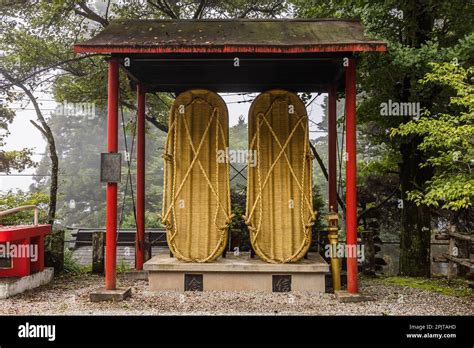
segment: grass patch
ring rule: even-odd
[[[65,249],[64,254],[64,268],[63,272],[65,273],[72,274],[79,274],[90,273],[92,269],[92,265],[80,265],[78,261],[73,257],[73,253],[70,249]]]
[[[117,273],[124,273],[130,271],[130,265],[127,263],[122,259],[117,265]]]
[[[73,275],[92,274],[92,264],[85,265],[81,265],[77,259],[73,255],[73,251],[66,249],[64,253],[64,268],[63,273]],[[118,262],[116,266],[116,270],[118,274],[127,272],[131,270],[130,265],[122,259]]]
[[[383,282],[387,284],[404,286],[438,293],[449,296],[462,297],[473,297],[473,292],[467,285],[465,280],[457,279],[452,280],[449,284],[446,278],[427,278],[405,277],[395,276],[397,277],[387,277],[382,279]]]

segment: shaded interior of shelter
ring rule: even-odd
[[[128,58],[127,66],[122,66],[127,70],[132,81],[132,89],[139,80],[145,85],[148,92],[172,92],[179,93],[191,89],[206,89],[217,92],[260,92],[280,88],[295,92],[327,92],[330,85],[335,85],[339,91],[343,91],[344,85],[344,59],[353,57],[352,53],[342,52],[335,53],[263,54],[240,53],[224,54],[130,54],[112,54],[123,62]]]

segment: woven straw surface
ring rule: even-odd
[[[220,96],[207,90],[192,90],[180,94],[175,100],[171,109],[169,119],[169,129],[165,151],[165,186],[162,220],[167,229],[168,244],[174,256],[180,260],[194,262],[211,262],[221,255],[227,243],[228,227],[231,219],[230,198],[229,167],[228,163],[217,163],[217,151],[228,148],[228,114],[226,105]]]
[[[259,257],[267,262],[276,263],[294,262],[302,258],[308,250],[311,240],[311,227],[314,223],[315,215],[312,206],[312,160],[309,150],[308,118],[304,104],[298,96],[291,92],[280,90],[272,90],[259,95],[252,104],[249,114],[249,150],[257,150],[257,165],[249,168],[247,191],[247,206],[245,218],[250,232],[252,246]]]

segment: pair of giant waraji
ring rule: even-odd
[[[169,119],[169,130],[164,157],[165,161],[165,176],[162,221],[167,230],[168,245],[176,259],[191,262],[210,262],[219,257],[227,246],[228,230],[231,221],[229,163],[218,161],[218,153],[228,148],[228,113],[225,103],[218,94],[205,90],[191,90],[178,95],[171,109]],[[308,118],[304,104],[296,94],[281,90],[273,90],[260,94],[252,103],[249,114],[249,150],[256,151],[256,166],[248,168],[247,203],[245,220],[249,228],[251,243],[257,255],[265,261],[275,263],[295,262],[307,253],[311,240],[311,232],[315,217],[312,205],[312,164],[309,149]]]

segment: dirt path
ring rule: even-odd
[[[388,285],[381,281],[365,279],[360,282],[360,288],[363,293],[373,297],[374,301],[346,304],[337,302],[333,294],[310,293],[274,294],[255,292],[245,293],[225,292],[182,293],[174,292],[149,292],[146,281],[127,282],[122,280],[120,284],[132,286],[132,298],[126,301],[117,303],[91,303],[87,297],[92,290],[103,286],[103,277],[89,275],[56,277],[52,283],[41,288],[4,300],[0,300],[0,315],[47,315],[68,314],[81,315],[98,314],[121,315],[194,314],[228,314],[233,315],[266,314],[351,315],[474,315],[474,299],[454,297],[398,285]]]

